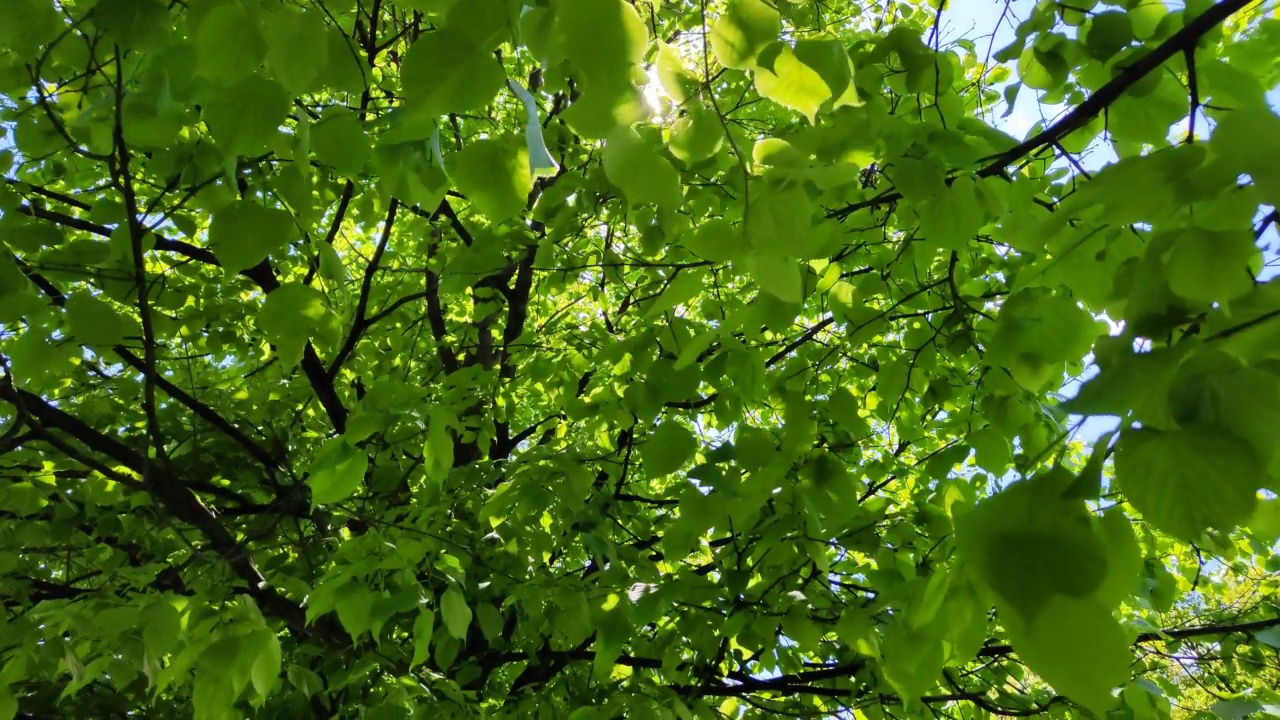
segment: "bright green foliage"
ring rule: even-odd
[[[349,497],[357,490],[367,471],[368,459],[364,454],[341,438],[333,438],[317,451],[309,472],[308,482],[311,488],[311,500],[316,505],[336,503]]]
[[[369,139],[355,114],[343,108],[331,108],[322,116],[322,120],[310,128],[311,149],[317,161],[329,165],[338,173],[349,176],[355,176],[362,170],[370,152]]]
[[[471,201],[477,210],[494,223],[515,217],[524,207],[529,193],[533,187],[527,152],[518,142],[505,139],[485,139],[475,141],[450,157],[450,175],[455,184]]]
[[[404,57],[400,78],[402,92],[408,101],[416,104],[425,112],[433,115],[478,110],[487,104],[502,88],[505,78],[501,67],[486,48],[477,44],[463,30],[447,27],[437,32],[432,33],[413,45]]]
[[[1173,431],[1142,429],[1123,432],[1116,450],[1117,480],[1130,503],[1153,525],[1175,536],[1194,542],[1206,529],[1229,530],[1244,522],[1254,511],[1256,492],[1264,481],[1264,468],[1248,445],[1239,439],[1212,427],[1193,424]]]
[[[679,174],[667,159],[662,156],[660,144],[653,141],[652,135],[642,136],[630,128],[620,128],[609,136],[602,154],[602,163],[606,176],[632,203],[650,203],[670,210],[679,206],[681,190]]]
[[[741,0],[0,0],[0,717],[388,718],[984,718],[1004,716],[1167,720],[1280,716],[1280,284],[1273,278],[1280,183],[1280,17],[1275,0],[991,4],[995,48],[951,3]]]
[[[224,268],[229,272],[238,272],[255,266],[267,259],[270,254],[283,248],[296,233],[293,219],[287,211],[279,208],[265,207],[248,200],[238,200],[230,203],[212,213],[207,234],[209,245]]]
[[[765,0],[730,0],[725,6],[720,17],[710,26],[709,45],[717,60],[726,68],[737,69],[747,69],[753,67],[757,56],[769,45],[777,40],[782,28],[780,14]]]

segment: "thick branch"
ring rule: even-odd
[[[323,409],[336,430],[340,433],[345,431],[345,424],[348,413],[337,394],[323,363],[309,341],[305,347],[301,367]],[[110,228],[79,218],[38,207],[23,205],[16,209],[27,215],[52,222],[58,225],[84,231],[103,237],[110,237],[112,232]],[[222,265],[210,250],[154,234],[154,248],[159,251],[174,253],[190,260],[213,266]],[[238,273],[253,282],[267,294],[281,286],[268,260]]]
[[[279,462],[269,453],[209,406],[180,388],[157,372],[152,377],[158,388],[189,409],[243,448],[257,461],[269,470],[279,467]],[[30,269],[21,259],[14,259],[21,270],[49,299],[52,304],[61,307],[66,303],[66,296],[46,278]],[[149,371],[144,360],[122,345],[116,345],[111,348],[126,364],[143,373],[145,378]]]
[[[199,530],[213,549],[247,585],[247,591],[265,610],[283,621],[291,630],[301,635],[306,633],[306,619],[303,609],[270,587],[252,559],[231,534],[202,502],[179,478],[172,476],[164,463],[152,463],[149,469],[153,477],[146,485],[149,494],[173,516]],[[100,432],[81,420],[50,404],[41,397],[6,384],[0,384],[0,399],[26,412],[45,426],[65,432],[92,450],[142,474],[147,460],[132,449]]]

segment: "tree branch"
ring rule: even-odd
[[[992,177],[1002,175],[1007,167],[1042,148],[1053,146],[1072,132],[1086,125],[1116,101],[1130,88],[1177,54],[1193,50],[1201,38],[1226,19],[1259,0],[1223,0],[1184,25],[1180,30],[1123,70],[1060,120],[1039,133],[993,158],[976,172],[978,177]],[[903,195],[895,190],[887,190],[867,200],[858,202],[828,213],[827,218],[842,220],[856,212],[901,200]],[[949,185],[955,178],[948,178]]]

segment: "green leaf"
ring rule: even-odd
[[[668,146],[674,156],[686,163],[697,163],[715,155],[724,144],[725,134],[719,116],[711,109],[693,101],[686,108],[685,114],[676,120],[671,127]]]
[[[760,94],[788,108],[798,111],[807,117],[811,123],[816,123],[816,116],[823,103],[832,97],[832,91],[818,71],[803,62],[791,47],[782,42],[776,42],[764,48],[759,54],[754,76],[755,87]]]
[[[646,310],[643,317],[647,320],[651,320],[689,300],[702,290],[706,279],[706,273],[699,268],[682,271],[649,306]]]
[[[267,64],[272,77],[291,92],[301,94],[319,89],[319,81],[328,63],[329,44],[317,40],[325,37],[326,29],[323,19],[315,12],[301,12],[282,8],[268,15],[264,35],[267,47]]]
[[[712,26],[709,37],[710,48],[719,62],[726,67],[734,69],[752,69],[755,59],[766,46],[777,40],[782,30],[780,14],[762,0],[730,0],[723,13]]]
[[[1098,530],[1106,547],[1107,565],[1106,575],[1095,595],[1104,606],[1115,609],[1122,601],[1137,593],[1140,589],[1143,566],[1142,550],[1129,518],[1117,507],[1102,514],[1098,522]]]
[[[640,458],[651,477],[661,477],[675,472],[686,465],[693,457],[697,450],[699,444],[693,433],[679,423],[669,421],[662,423],[649,433],[648,437],[638,449]]]
[[[485,139],[471,142],[461,151],[451,156],[450,176],[458,189],[472,204],[474,208],[493,223],[499,223],[516,217],[524,211],[533,187],[527,152],[523,144],[504,139]]]
[[[437,208],[449,190],[449,180],[431,155],[427,142],[421,140],[387,144],[385,136],[374,151],[374,163],[380,175],[378,188],[388,202],[392,198],[421,207]],[[511,172],[519,172],[512,159]],[[474,179],[467,176],[467,183]]]
[[[977,583],[993,592],[998,604],[1026,622],[1039,618],[1053,598],[1063,596],[1078,598],[1090,596],[1105,582],[1109,567],[1108,547],[1095,528],[1083,502],[1066,500],[1057,493],[1054,484],[1038,479],[1016,483],[979,505],[977,509],[957,519],[956,534],[957,548],[967,561]]]
[[[1204,302],[1225,302],[1252,289],[1254,273],[1260,268],[1261,253],[1254,243],[1251,232],[1246,228],[1240,231],[1218,232],[1196,228],[1188,228],[1177,232],[1166,263],[1170,290],[1184,298]]]
[[[215,142],[230,155],[256,155],[270,149],[290,109],[291,99],[284,87],[274,81],[254,75],[245,78],[222,90],[211,93],[203,106],[203,118]]]
[[[667,94],[676,104],[683,104],[696,94],[700,81],[685,67],[677,50],[668,44],[660,42],[656,62],[657,73],[659,81]]]
[[[449,28],[423,35],[413,44],[403,58],[401,70],[401,87],[406,98],[425,113],[434,116],[479,110],[491,101],[503,87],[506,77],[501,67],[488,49],[476,43],[467,33]]]
[[[1252,535],[1269,547],[1280,539],[1280,499],[1269,498],[1258,500],[1256,509],[1246,524]]]
[[[1273,626],[1268,628],[1254,632],[1253,637],[1260,642],[1276,649],[1280,649],[1280,626]]]
[[[472,0],[468,2],[451,2],[447,6],[445,25],[468,36],[473,43],[487,51],[491,51],[509,38],[513,27],[511,21],[510,11],[511,7],[507,0]]]
[[[311,490],[312,506],[336,504],[354,495],[362,485],[369,466],[369,458],[364,452],[352,446],[339,436],[326,441],[316,453],[308,472],[307,482]]]
[[[1217,701],[1210,706],[1213,715],[1224,720],[1245,720],[1262,710],[1263,706],[1258,700],[1251,698],[1233,698]]]
[[[914,202],[926,200],[943,192],[946,188],[944,171],[936,162],[912,157],[900,157],[887,167],[885,172],[905,199]]]
[[[321,277],[330,282],[339,284],[343,283],[348,279],[342,259],[333,246],[327,243],[321,242],[317,249],[319,272]]]
[[[132,326],[110,304],[99,298],[83,293],[76,293],[67,298],[65,306],[69,328],[73,337],[85,344],[99,348],[108,348],[123,341]]]
[[[238,3],[221,3],[207,12],[195,30],[194,43],[198,60],[197,67],[199,74],[220,85],[226,86],[255,73],[267,50],[265,43],[258,31],[259,25],[257,18],[245,7]]]
[[[323,78],[327,86],[335,90],[358,95],[368,87],[368,71],[364,63],[364,58],[355,43],[336,27],[328,26],[326,34],[328,63]]]
[[[1168,8],[1164,3],[1153,0],[1142,0],[1128,10],[1127,16],[1132,20],[1133,35],[1137,40],[1144,41],[1150,39],[1155,33],[1161,21],[1169,12]]]
[[[1203,347],[1179,366],[1169,385],[1168,400],[1172,417],[1178,424],[1215,426],[1249,443],[1263,465],[1273,470],[1277,455],[1276,433],[1280,431],[1280,377],[1260,369],[1247,367],[1236,357],[1212,347]]]
[[[907,702],[913,702],[937,685],[945,662],[942,643],[917,630],[910,629],[904,621],[892,624],[883,636],[882,649],[884,658],[883,671],[888,682]]]
[[[795,43],[794,52],[797,59],[818,73],[827,87],[833,108],[844,105],[860,105],[854,85],[854,70],[851,59],[843,42],[838,38],[830,36],[819,36],[800,39]]]
[[[1128,680],[1131,661],[1130,636],[1102,603],[1094,598],[1058,596],[1050,601],[1042,613],[1028,624],[1013,623],[1008,630],[1014,649],[1027,666],[1059,692],[1100,716],[1118,703],[1112,692]]]
[[[415,667],[422,664],[429,656],[435,618],[435,611],[424,607],[419,612],[413,627],[413,655],[410,667]]]
[[[803,278],[801,266],[793,260],[763,252],[753,252],[747,255],[745,262],[747,271],[760,287],[773,296],[786,303],[801,303],[803,299]]]
[[[1204,531],[1210,528],[1228,532],[1247,520],[1255,509],[1257,488],[1261,487],[1264,471],[1252,449],[1244,442],[1214,427],[1197,425],[1170,431],[1139,429],[1122,431],[1115,453],[1116,479],[1127,500],[1153,526],[1188,542],[1197,542]]]
[[[1031,390],[1039,390],[1051,382],[1061,382],[1065,362],[1082,357],[1103,328],[1075,300],[1063,294],[1056,294],[1045,288],[1027,288],[1008,298],[1001,308],[996,329],[986,346],[988,362],[1005,366],[1019,383]]]
[[[484,637],[492,642],[502,637],[504,622],[501,612],[490,603],[484,602],[477,607],[476,615]]]
[[[312,287],[298,283],[286,283],[268,295],[258,315],[257,326],[274,344],[299,350],[330,312],[323,293]]]
[[[1106,61],[1131,43],[1134,38],[1132,21],[1129,14],[1121,11],[1111,11],[1092,15],[1084,34],[1085,47],[1094,58]]]
[[[1053,90],[1062,85],[1067,79],[1071,65],[1057,50],[1044,50],[1029,46],[1020,55],[1018,63],[1018,72],[1023,84],[1028,87],[1041,90]]]
[[[697,255],[705,259],[717,262],[728,261],[738,256],[745,245],[740,232],[728,221],[723,218],[712,218],[701,223],[696,229],[681,238],[681,243]]]
[[[980,467],[998,476],[1005,471],[1012,460],[1012,446],[1003,433],[993,426],[989,426],[970,434],[968,438],[969,445],[974,448],[976,464]]]
[[[368,138],[355,113],[343,108],[331,108],[326,110],[320,122],[312,126],[310,139],[312,151],[319,162],[332,166],[338,173],[350,176],[356,176],[363,170],[370,153],[370,146]]]
[[[1150,352],[1133,353],[1131,340],[1120,340],[1124,346],[1119,353],[1101,357],[1102,342],[1098,346],[1100,372],[1081,386],[1076,395],[1062,404],[1062,409],[1072,414],[1125,416],[1132,413],[1134,419],[1148,426],[1168,428],[1173,426],[1167,394],[1183,353],[1161,347]]]
[[[429,418],[426,444],[423,450],[424,464],[428,477],[434,482],[438,483],[443,481],[448,475],[454,464],[454,441],[444,414],[440,412],[433,412]]]
[[[440,609],[446,628],[451,636],[459,640],[465,640],[473,615],[465,597],[456,587],[450,586],[440,600]]]
[[[334,608],[343,627],[354,641],[358,641],[361,636],[370,629],[372,622],[372,612],[375,596],[363,583],[348,579],[337,589],[334,596]]]
[[[919,206],[921,236],[949,250],[962,251],[970,244],[987,219],[978,197],[977,184],[972,177],[959,177],[948,187]]]
[[[99,0],[92,8],[91,15],[96,25],[104,30],[114,41],[127,48],[143,46],[160,34],[169,22],[168,7],[159,0]]]
[[[275,633],[269,630],[258,630],[254,635],[258,640],[257,644],[259,648],[252,664],[251,671],[251,682],[256,692],[263,698],[268,698],[273,694],[278,686],[282,660],[281,647],[279,640]]]
[[[209,243],[223,268],[230,273],[238,273],[266,260],[271,253],[281,249],[297,236],[297,228],[287,210],[268,208],[247,200],[240,200],[215,211],[209,226]]]
[[[632,68],[643,56],[648,43],[648,29],[635,8],[623,0],[561,0],[557,2],[555,28],[560,50],[573,66],[574,71],[586,91],[600,93],[613,100],[631,84]]]
[[[629,127],[620,127],[608,137],[603,154],[603,167],[608,180],[620,189],[630,202],[637,203],[651,203],[665,209],[673,209],[679,206],[681,199],[680,175],[661,153],[659,144],[651,142]]]

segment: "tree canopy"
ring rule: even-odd
[[[1280,197],[1280,118],[1267,100],[1280,82],[1280,12],[1273,0],[1097,0],[990,3],[992,35],[943,33],[950,8],[937,0],[0,0],[0,717],[652,718],[1057,716],[1147,720],[1280,714],[1280,287],[1267,266]],[[1001,119],[1028,101],[1047,115],[1020,138]]]

